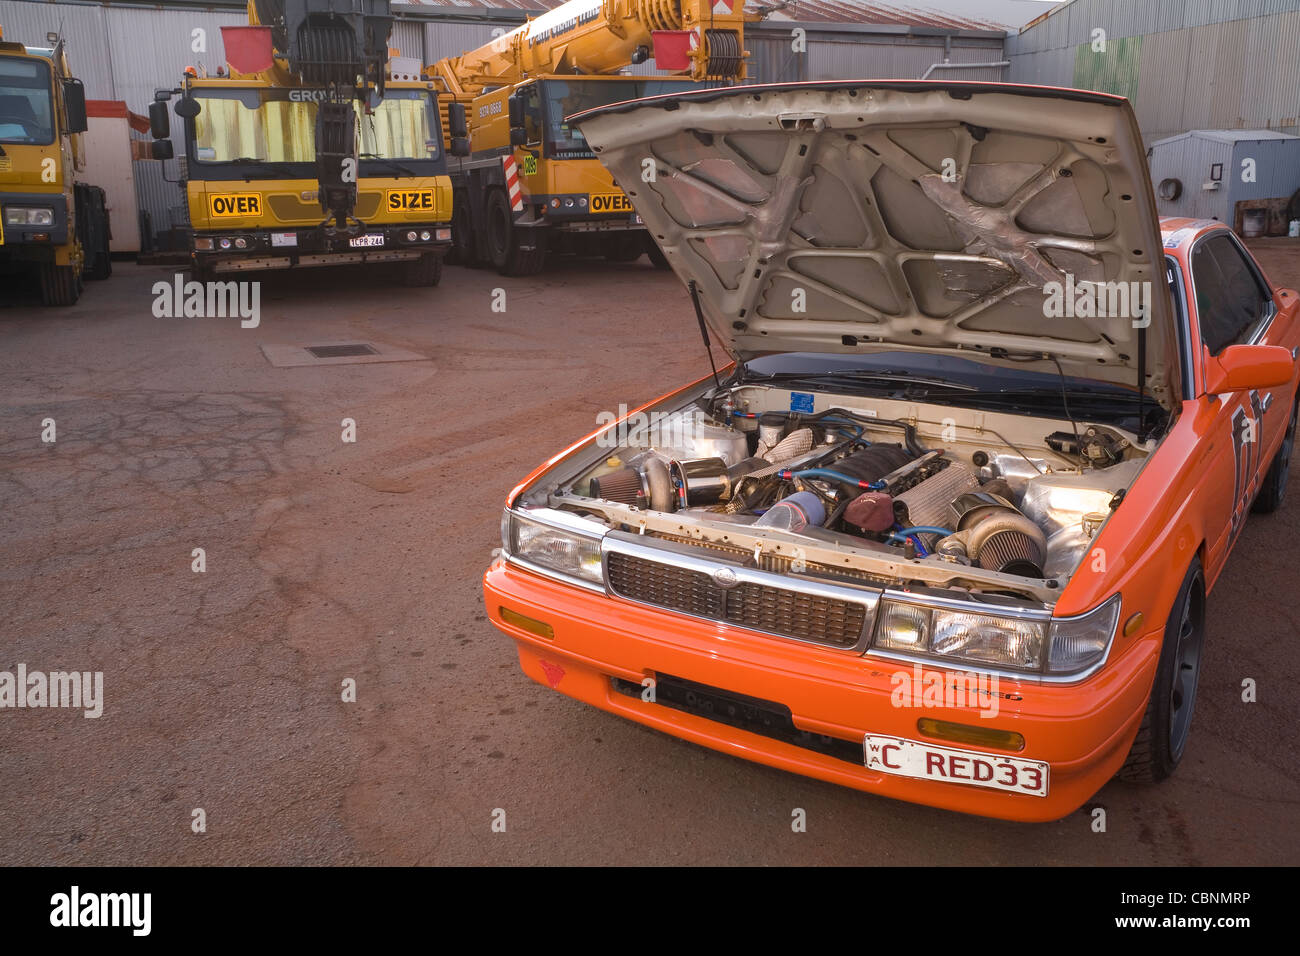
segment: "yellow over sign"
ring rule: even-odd
[[[590,211],[594,214],[624,212],[630,213],[634,211],[633,205],[625,194],[619,192],[603,194],[593,194],[590,199]]]
[[[247,194],[209,194],[209,202],[210,214],[212,218],[228,218],[252,216],[258,216],[262,215],[261,194],[253,193]]]

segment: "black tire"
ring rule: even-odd
[[[50,307],[65,307],[73,305],[77,302],[81,289],[80,276],[72,266],[59,266],[52,263],[47,263],[40,266],[40,285],[43,305]]]
[[[472,268],[481,267],[482,263],[478,257],[470,207],[468,193],[463,191],[457,191],[453,197],[452,230],[452,246],[446,258],[449,263],[461,265]]]
[[[651,238],[647,232],[646,237],[646,251],[649,258],[656,269],[661,270],[668,270],[670,267],[665,254],[652,237]]]
[[[643,238],[635,233],[620,235],[616,234],[610,237],[603,250],[603,255],[607,261],[618,263],[627,263],[632,262],[639,258],[645,251]]]
[[[1267,514],[1277,511],[1284,501],[1297,428],[1297,414],[1300,410],[1300,403],[1297,403],[1292,412],[1282,444],[1274,458],[1252,505],[1252,512]]]
[[[442,276],[443,260],[442,256],[435,254],[425,254],[419,258],[404,264],[403,275],[404,285],[408,287],[433,287],[438,285]]]
[[[1166,625],[1158,666],[1147,708],[1132,748],[1118,775],[1121,779],[1142,783],[1155,783],[1170,777],[1181,761],[1190,732],[1204,642],[1205,618],[1205,580],[1200,560],[1196,557],[1188,569]]]
[[[215,280],[216,274],[212,267],[199,261],[194,261],[191,266],[191,280],[197,282],[205,284]]]
[[[488,246],[493,266],[504,276],[524,276],[536,274],[542,270],[545,260],[545,244],[543,235],[536,235],[536,248],[528,250],[519,248],[520,230],[515,227],[513,216],[509,201],[503,189],[492,189],[489,194],[487,206]]]

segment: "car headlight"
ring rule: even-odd
[[[503,548],[508,558],[515,558],[565,577],[592,584],[603,584],[601,539],[524,517],[507,509],[502,522]]]
[[[53,225],[53,209],[49,207],[9,206],[5,208],[5,225],[22,225],[49,226]]]
[[[1100,663],[1108,651],[1119,618],[1120,596],[1116,595],[1092,611],[1074,618],[1052,619],[1014,616],[922,605],[890,599],[881,600],[873,644],[874,649],[937,657],[978,667],[982,665],[1010,671],[1066,676],[1081,673]]]
[[[1121,596],[1117,594],[1093,610],[1077,617],[1053,619],[1049,631],[1047,672],[1051,674],[1066,674],[1083,672],[1104,660],[1113,639],[1120,616]]]

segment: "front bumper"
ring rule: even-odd
[[[0,224],[3,228],[3,244],[0,248],[26,246],[42,249],[64,245],[69,241],[69,221],[66,197],[60,193],[29,193],[5,192],[0,203]],[[53,222],[49,225],[3,224],[4,210],[11,206],[20,207],[43,207],[51,209]],[[17,249],[11,248],[11,252],[18,253]]]
[[[1163,631],[1147,632],[1113,655],[1104,668],[1086,681],[1068,685],[1002,679],[998,690],[1009,699],[1000,699],[997,717],[986,719],[968,708],[894,706],[892,675],[911,666],[758,634],[741,628],[704,621],[569,586],[497,560],[483,577],[486,606],[490,622],[516,641],[522,670],[535,680],[566,695],[690,741],[763,764],[880,795],[961,812],[1028,822],[1058,820],[1079,808],[1109,780],[1121,766],[1137,732],[1154,676]],[[930,718],[1019,732],[1027,742],[1021,752],[987,750],[988,754],[1046,761],[1051,767],[1047,797],[877,773],[828,750],[802,746],[641,698],[615,689],[614,678],[634,684],[659,673],[788,707],[798,730],[860,745],[866,733],[922,740],[917,719]],[[501,607],[551,624],[555,638],[544,639],[502,619]],[[931,738],[936,746],[982,749]]]
[[[319,228],[195,231],[195,262],[218,274],[375,262],[411,261],[430,254],[444,256],[451,247],[449,224],[425,224],[375,225],[364,228],[358,235],[383,237],[382,245],[353,247],[347,237],[332,237]],[[418,239],[419,235],[426,231],[431,235],[429,240]],[[412,231],[418,236],[414,241],[406,238]]]

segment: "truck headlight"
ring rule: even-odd
[[[5,225],[16,225],[49,226],[53,225],[53,209],[49,207],[9,206],[5,208]]]
[[[518,559],[560,576],[574,579],[587,584],[603,584],[601,545],[599,538],[524,517],[508,509],[502,519],[503,548],[507,557]]]
[[[1049,631],[1047,672],[1051,674],[1068,674],[1082,672],[1105,660],[1116,630],[1121,610],[1121,596],[1117,594],[1090,612],[1071,618],[1053,619]]]

